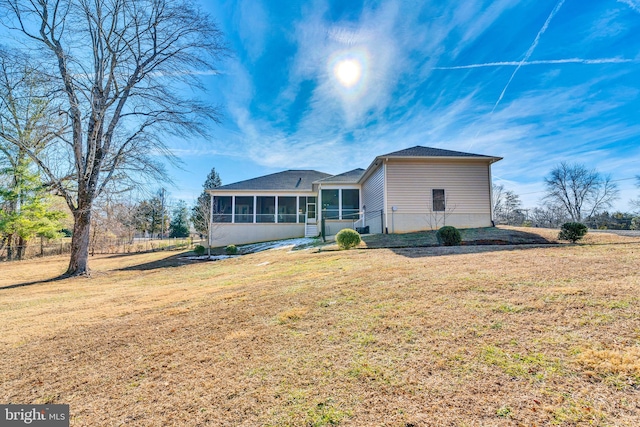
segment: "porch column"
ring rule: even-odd
[[[236,213],[235,208],[235,197],[237,196],[232,196],[232,223],[235,223],[235,217]]]
[[[321,183],[318,187],[318,191],[316,201],[316,221],[321,224],[322,216],[322,210],[323,212],[322,205],[322,186]]]
[[[214,198],[213,194],[210,194],[210,212],[208,232],[207,241],[207,246],[209,247],[211,246],[213,225],[213,220],[214,202]]]

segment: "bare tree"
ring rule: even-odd
[[[204,132],[204,121],[218,121],[219,117],[216,108],[177,93],[180,85],[202,90],[198,75],[215,73],[213,62],[226,52],[221,33],[211,19],[189,1],[173,0],[0,0],[0,8],[3,12],[2,23],[14,33],[20,35],[24,44],[38,51],[42,69],[51,70],[50,78],[63,102],[59,113],[68,119],[71,131],[65,138],[58,138],[40,155],[18,140],[12,142],[26,151],[66,201],[74,216],[74,226],[68,275],[88,274],[88,253],[93,201],[111,185],[123,186],[141,184],[142,176],[167,180],[166,174],[157,159],[157,154],[171,155],[163,139],[170,135],[184,135]]]
[[[224,223],[223,219],[224,215],[223,213],[218,211],[217,200],[213,198],[207,193],[205,193],[209,199],[206,200],[200,196],[196,201],[196,204],[192,207],[191,214],[191,220],[194,224],[194,228],[202,235],[206,235],[207,243],[207,252],[210,257],[211,255],[211,246],[213,241],[218,238],[224,237],[225,233],[222,226]],[[196,227],[196,221],[199,221],[199,225]]]
[[[207,241],[208,253],[210,256],[210,248],[212,236],[214,229],[214,224],[218,224],[213,222],[212,209],[216,207],[212,205],[212,200],[210,195],[207,190],[221,186],[222,182],[215,168],[212,168],[203,184],[203,191],[198,197],[194,205],[191,210],[191,220],[196,231],[202,235],[207,235]],[[213,209],[213,215],[217,214]]]
[[[437,230],[442,227],[447,225],[447,219],[450,215],[454,213],[455,209],[457,208],[457,204],[450,205],[448,195],[446,195],[445,198],[435,202],[440,204],[440,209],[436,209],[432,200],[432,208],[430,212],[426,214],[428,226],[430,230]]]
[[[634,212],[640,213],[640,196],[636,199],[632,199],[630,202],[630,204],[634,210]],[[640,186],[640,175],[637,175],[636,178],[636,184],[639,188]]]
[[[522,203],[518,195],[513,190],[505,190],[503,185],[494,185],[492,190],[493,202],[493,212],[495,222],[500,224],[517,225],[521,225],[524,221],[525,217],[522,211]]]
[[[558,228],[565,222],[567,222],[567,214],[564,207],[556,203],[549,203],[544,206],[534,208],[532,212],[531,218],[536,227],[554,228]]]
[[[99,198],[94,201],[91,224],[90,253],[93,255],[97,249],[101,246],[101,242],[126,242],[132,245],[135,231],[135,216],[138,206],[127,199],[130,194],[123,194],[103,193]]]
[[[492,219],[496,222],[498,222],[500,217],[502,213],[504,201],[504,185],[500,184],[501,185],[493,184],[492,189],[493,217]]]
[[[611,179],[610,175],[602,176],[594,169],[588,170],[585,166],[578,164],[570,164],[563,162],[552,170],[549,176],[545,178],[546,192],[545,199],[563,206],[572,221],[580,222],[585,218],[593,215],[602,210],[612,206],[612,202],[618,198],[619,192],[616,185]]]

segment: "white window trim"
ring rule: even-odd
[[[434,212],[446,212],[447,206],[447,200],[446,193],[447,195],[446,189],[442,188],[432,188],[431,191],[431,211]],[[437,190],[441,190],[443,191],[443,195],[444,209],[442,210],[434,210],[434,206],[435,202],[434,193]]]

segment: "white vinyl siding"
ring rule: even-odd
[[[382,233],[382,212],[384,208],[384,169],[381,163],[376,170],[372,173],[362,185],[362,202],[365,207],[365,225],[370,227],[370,233]]]
[[[390,160],[387,164],[387,207],[394,220],[393,232],[402,232],[433,228],[438,228],[444,224],[459,227],[479,227],[491,225],[489,171],[489,166],[487,162],[471,160],[466,161],[434,160],[429,161],[411,160]],[[433,212],[433,189],[445,189],[446,212]],[[391,212],[392,207],[396,207],[395,211]],[[437,213],[441,216],[432,216]]]
[[[426,213],[432,210],[432,189],[445,189],[446,193],[447,211],[454,211],[458,213],[490,213],[489,172],[487,163],[470,162],[393,162],[387,163],[388,206],[396,206],[408,213]]]
[[[383,209],[384,199],[384,174],[382,165],[380,165],[375,172],[372,173],[362,185],[363,197],[363,203],[366,207],[366,210],[371,212]]]

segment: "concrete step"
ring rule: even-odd
[[[307,224],[305,227],[305,237],[315,237],[319,234],[317,225],[313,224]]]

